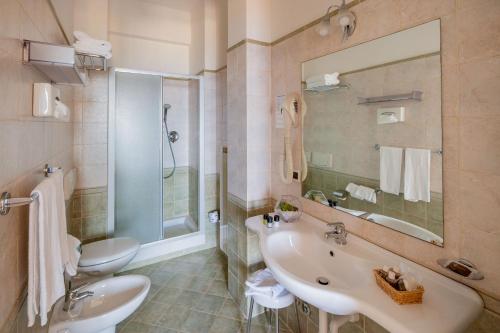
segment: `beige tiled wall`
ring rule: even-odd
[[[192,184],[195,180],[191,177],[194,173],[196,176],[196,170],[192,171],[190,167],[176,167],[174,174],[170,177],[163,180],[163,220],[165,220],[181,216],[187,216],[192,210],[191,206],[196,206],[190,202],[190,201],[198,195],[194,193],[195,189]],[[171,173],[172,168],[165,168],[163,174],[165,176]]]
[[[73,168],[73,122],[66,123],[53,120],[32,117],[32,91],[34,82],[50,82],[46,77],[31,66],[22,64],[22,40],[26,39],[56,43],[66,43],[48,1],[2,0],[0,4],[0,169],[0,192],[9,191],[15,197],[28,196],[31,191],[43,178],[41,171],[45,163],[63,167],[67,171]],[[27,281],[28,207],[12,208],[9,215],[0,217],[0,279],[2,283],[0,290],[0,331],[6,330],[16,312]],[[61,86],[63,103],[72,106],[73,88],[69,86]]]
[[[80,189],[75,191],[71,199],[69,207],[68,226],[68,232],[85,243],[106,238],[107,214],[107,186],[94,188]]]
[[[74,140],[74,159],[77,170],[77,183],[76,187],[79,189],[102,187],[107,185],[107,147],[108,107],[108,72],[103,72],[94,71],[89,73],[89,81],[86,86],[76,87],[74,106],[75,113]]]
[[[301,90],[301,63],[308,60],[439,18],[442,26],[442,112],[443,134],[444,248],[437,247],[309,201],[302,200],[305,211],[326,221],[341,220],[345,222],[349,230],[372,242],[471,286],[486,295],[488,309],[498,309],[500,297],[500,261],[491,259],[500,251],[500,232],[498,199],[500,195],[500,156],[497,152],[500,138],[500,116],[499,112],[500,69],[500,2],[496,1],[365,0],[353,7],[359,24],[353,36],[347,42],[341,42],[341,35],[335,32],[323,39],[311,27],[283,41],[272,46],[272,97]],[[437,265],[435,260],[443,257],[465,257],[475,263],[487,277],[479,282],[457,278]],[[300,182],[287,185],[280,182],[277,166],[272,168],[272,180],[271,191],[274,199],[283,194],[301,195]],[[486,312],[482,317],[495,318],[486,324],[481,319],[477,325],[488,325],[492,329],[475,330],[479,332],[491,332],[500,325],[498,317]],[[277,154],[281,152],[282,134],[279,130],[272,130],[272,152]],[[294,133],[294,156],[300,156],[300,129]],[[297,168],[300,162],[298,157],[293,163]],[[477,26],[486,27],[478,33]]]
[[[366,0],[353,7],[359,24],[355,33],[347,42],[342,43],[340,34],[335,33],[325,38],[319,37],[312,27],[272,47],[273,96],[281,95],[291,91],[300,91],[301,62],[439,18],[442,26],[442,85],[444,197],[444,248],[440,248],[387,229],[375,226],[369,223],[311,202],[304,201],[305,210],[328,221],[338,219],[345,221],[349,230],[371,241],[441,273],[451,276],[436,264],[436,259],[443,257],[466,257],[477,265],[487,277],[480,281],[461,281],[500,301],[500,261],[491,259],[493,254],[500,253],[500,225],[497,218],[500,213],[499,197],[500,161],[497,144],[500,139],[500,121],[498,93],[500,86],[500,46],[498,42],[500,35],[500,1],[458,1]],[[278,177],[277,169],[272,168],[272,196],[277,199],[283,193],[300,194],[300,184],[283,185]],[[279,153],[282,133],[273,130],[272,151]],[[300,130],[295,135],[295,155],[300,156]],[[488,27],[478,32],[477,25]]]
[[[246,280],[251,273],[264,267],[263,259],[260,252],[257,234],[250,231],[246,228],[245,223],[247,218],[269,212],[272,210],[270,206],[266,206],[254,209],[250,209],[242,206],[241,201],[230,194],[227,200],[227,210],[226,217],[228,225],[228,242],[227,246],[228,264],[228,288],[231,295],[239,305],[242,313],[246,315],[247,311],[247,299],[244,294]]]

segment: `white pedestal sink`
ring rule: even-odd
[[[293,294],[316,307],[321,311],[339,315],[364,314],[391,332],[406,333],[437,332],[442,333],[452,333],[463,332],[479,315],[483,307],[482,299],[475,291],[468,287],[355,236],[350,234],[347,239],[347,245],[343,246],[337,245],[332,239],[326,240],[324,234],[328,229],[325,223],[304,213],[300,220],[294,223],[280,223],[280,227],[268,228],[262,224],[262,216],[248,218],[245,226],[259,235],[260,247],[265,262],[280,283]],[[422,304],[398,305],[377,286],[373,276],[372,270],[383,265],[396,266],[402,263],[421,277],[425,292]],[[324,312],[320,316],[320,332],[327,332],[326,316]],[[329,282],[326,286],[316,281],[320,277]]]
[[[114,333],[116,325],[125,319],[130,315],[139,307],[146,297],[149,291],[151,283],[148,277],[137,275],[125,275],[127,276],[113,277],[96,282],[81,290],[84,291],[89,290],[94,292],[94,295],[77,302],[73,308],[67,312],[63,311],[64,299],[60,299],[54,307],[52,317],[49,324],[49,333]]]

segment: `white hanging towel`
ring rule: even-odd
[[[246,282],[247,288],[245,292],[246,296],[257,294],[263,294],[274,298],[279,296],[287,290],[280,284],[276,281],[271,271],[267,268],[256,272],[250,276]]]
[[[403,149],[401,148],[381,146],[380,149],[380,188],[383,192],[390,193],[395,195],[399,195],[400,191],[401,181],[402,157]]]
[[[405,164],[404,187],[404,199],[413,202],[421,201],[430,202],[430,166],[431,152],[427,149],[422,149],[406,148],[405,153]]]
[[[47,315],[54,303],[65,294],[64,273],[66,265],[69,260],[69,255],[66,230],[66,220],[64,200],[62,171],[57,171],[48,178],[44,179],[30,194],[39,196],[30,206],[29,220],[28,287],[27,307],[28,325],[32,327],[38,314],[43,327],[47,322]]]
[[[67,236],[67,242],[69,257],[69,259],[65,266],[65,270],[68,275],[73,276],[77,275],[78,264],[81,254],[81,244],[80,240],[73,236],[69,234]]]

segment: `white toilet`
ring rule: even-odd
[[[136,255],[140,247],[139,242],[134,239],[124,237],[122,238],[115,238],[98,241],[82,245],[82,252],[78,266],[78,272],[94,276],[103,276],[115,273],[128,264]]]

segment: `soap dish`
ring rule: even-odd
[[[373,271],[377,285],[388,295],[397,303],[401,305],[408,304],[421,304],[423,299],[424,289],[422,286],[418,286],[417,289],[410,291],[400,291],[396,289],[387,282],[380,274],[380,269],[374,269]]]

